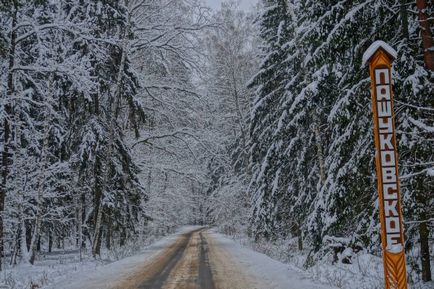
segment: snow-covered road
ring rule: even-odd
[[[303,272],[276,261],[264,255],[245,248],[222,235],[204,228],[191,227],[182,232],[171,236],[153,245],[143,254],[124,259],[99,268],[95,271],[63,280],[52,288],[75,289],[131,289],[135,288],[146,289],[264,289],[328,289],[332,287],[317,284],[306,276]]]

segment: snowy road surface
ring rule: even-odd
[[[243,247],[221,235],[204,228],[192,228],[188,231],[174,236],[160,243],[154,253],[135,256],[108,265],[96,272],[89,272],[88,275],[62,284],[56,284],[56,288],[73,289],[173,289],[331,289],[323,285],[316,284],[305,276],[302,271],[292,270],[289,266],[273,260],[262,254],[257,253]]]

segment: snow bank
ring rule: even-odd
[[[351,250],[345,250],[338,259],[342,259],[345,255],[351,255],[351,264],[345,264],[341,262],[337,262],[333,264],[333,255],[327,256],[320,260],[307,270],[303,267],[306,262],[309,250],[301,252],[298,249],[297,239],[282,240],[276,243],[269,242],[261,243],[254,243],[243,235],[235,236],[236,243],[240,242],[242,245],[236,246],[245,246],[267,254],[254,253],[263,256],[255,262],[261,262],[258,264],[266,264],[267,269],[260,265],[253,266],[258,273],[253,273],[266,280],[270,279],[269,283],[274,285],[273,289],[288,288],[346,288],[369,289],[384,289],[383,268],[382,259],[362,251],[356,254]],[[264,271],[261,275],[261,270]]]
[[[293,266],[276,261],[265,255],[244,247],[238,243],[214,231],[213,230],[211,235],[219,246],[230,253],[243,269],[247,270],[248,274],[255,277],[258,281],[263,283],[265,287],[260,289],[328,289],[337,288],[324,285],[314,282],[306,272]]]

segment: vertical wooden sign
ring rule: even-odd
[[[373,110],[374,133],[376,152],[376,161],[377,183],[379,199],[382,247],[383,251],[385,282],[387,289],[407,289],[407,276],[405,259],[404,242],[400,193],[400,185],[398,169],[398,158],[396,142],[394,105],[393,101],[391,68],[393,60],[396,58],[396,51],[388,45],[382,41],[376,41],[368,48],[363,57],[364,64],[369,63],[369,70],[371,78],[372,112]]]

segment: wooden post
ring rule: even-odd
[[[397,146],[395,128],[395,118],[392,88],[392,73],[391,69],[393,60],[396,58],[396,51],[388,45],[382,41],[376,41],[368,48],[363,57],[364,64],[369,63],[369,68],[371,79],[371,85],[372,105],[374,128],[374,134],[376,153],[376,166],[379,201],[382,247],[384,263],[385,285],[385,289],[407,289],[407,277],[404,246],[404,240],[400,194],[400,185],[398,169],[398,161]]]

